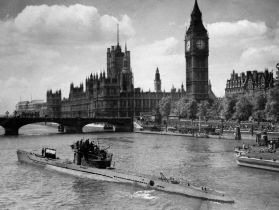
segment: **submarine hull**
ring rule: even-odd
[[[188,185],[184,185],[167,181],[160,179],[153,179],[141,176],[126,173],[120,170],[115,169],[111,168],[106,169],[102,169],[80,165],[77,165],[67,160],[55,159],[46,158],[38,154],[21,150],[17,150],[17,154],[19,162],[43,166],[47,169],[55,170],[59,172],[81,177],[98,180],[113,182],[126,183],[135,184],[142,187],[161,191],[183,195],[190,197],[224,203],[234,203],[234,200],[228,197],[221,193],[214,191],[205,191],[200,188],[193,186],[188,183]]]

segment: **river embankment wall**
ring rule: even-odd
[[[136,130],[133,132],[137,133],[146,134],[161,135],[180,136],[190,137],[205,138],[205,137],[217,139],[231,140],[235,140],[235,136],[233,131],[224,131],[222,135],[206,135],[208,136],[201,135],[201,136],[194,134],[184,134],[177,132],[156,131],[140,130]],[[254,141],[256,138],[256,131],[252,136],[250,132],[246,131],[241,131],[241,140],[252,141]],[[268,138],[270,139],[275,138],[279,138],[279,132],[268,132]]]

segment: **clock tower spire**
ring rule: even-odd
[[[204,100],[208,100],[208,54],[209,56],[208,34],[206,29],[203,24],[202,19],[202,14],[199,8],[197,0],[195,0],[194,8],[191,14],[191,20],[189,28],[186,32],[185,39],[185,47],[186,69],[186,90],[189,95],[198,101]]]

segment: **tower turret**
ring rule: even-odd
[[[155,92],[161,92],[161,82],[160,75],[158,67],[157,67],[155,75],[154,86]]]
[[[117,23],[117,44],[116,46],[112,46],[111,49],[107,49],[107,77],[110,78],[117,79],[119,80],[120,75],[123,65],[123,60],[125,53],[123,52],[119,43],[119,28]]]
[[[86,86],[85,90],[88,97],[92,96],[93,94],[93,88],[94,78],[91,72],[90,76],[86,79]]]
[[[120,77],[120,88],[121,92],[131,92],[133,89],[133,76],[131,71],[130,68],[128,60],[129,59],[128,54],[125,54],[124,58],[123,59],[123,66]]]
[[[193,10],[191,14],[191,18],[190,25],[186,33],[186,36],[191,34],[202,35],[203,35],[208,32],[207,31],[204,26],[202,20],[202,14],[200,10],[198,5],[197,0],[195,0],[195,2]]]
[[[208,35],[207,31],[204,26],[202,20],[202,14],[199,8],[197,0],[195,0],[194,8],[191,14],[191,20],[189,28],[186,32],[185,41],[185,47],[186,69],[186,91],[190,96],[199,101],[208,99],[208,56],[209,54]]]
[[[59,118],[61,115],[61,103],[62,99],[61,90],[60,90],[53,92],[51,90],[47,92],[47,103],[46,101],[47,107],[47,113],[48,117],[57,118]]]

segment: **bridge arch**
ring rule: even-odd
[[[23,125],[20,128],[19,126],[18,133],[21,134],[53,134],[58,133],[58,128],[59,124],[51,122],[40,122],[42,123],[34,122],[36,123],[31,123]]]
[[[5,131],[5,129],[1,124],[0,126],[0,135],[4,135]]]

